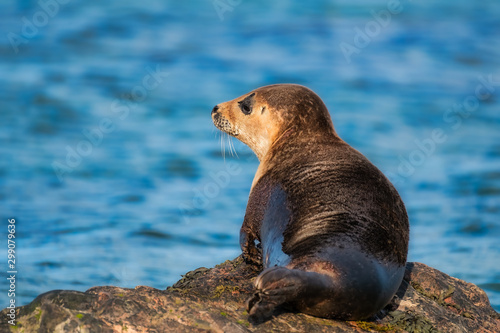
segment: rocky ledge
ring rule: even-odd
[[[420,263],[408,263],[404,279],[399,290],[392,303],[369,321],[339,321],[317,318],[303,314],[280,311],[275,312],[273,318],[256,326],[248,322],[248,316],[243,303],[252,291],[252,283],[259,271],[247,264],[239,257],[234,260],[225,262],[211,269],[202,268],[189,272],[171,287],[163,291],[142,285],[132,289],[107,286],[91,288],[85,292],[69,291],[53,291],[40,295],[30,304],[17,309],[17,326],[11,326],[3,319],[0,324],[0,332],[208,332],[411,332],[500,332],[500,315],[493,310],[484,291],[474,285],[449,276],[437,270]],[[5,320],[8,312],[6,308],[1,315]]]

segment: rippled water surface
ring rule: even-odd
[[[218,13],[211,0],[186,2],[161,0],[88,2],[74,0],[45,12],[36,1],[13,1],[0,3],[0,177],[1,247],[6,254],[7,218],[16,218],[17,304],[28,304],[37,294],[54,289],[86,290],[92,286],[111,284],[130,288],[142,284],[164,289],[187,271],[202,266],[209,267],[239,254],[238,236],[251,183],[258,162],[249,149],[233,140],[238,156],[229,155],[228,140],[213,127],[209,113],[214,105],[266,84],[285,82],[304,84],[316,91],[329,107],[338,133],[385,172],[398,188],[407,206],[411,223],[410,261],[419,261],[485,288],[495,309],[500,310],[500,36],[500,3],[496,1],[400,1],[398,6],[388,8],[388,1],[317,1],[313,3],[280,1],[240,1]],[[5,307],[7,259],[2,256],[0,307]],[[221,152],[221,141],[225,146],[225,157]]]

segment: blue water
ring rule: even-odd
[[[232,139],[238,156],[230,155],[229,141],[214,128],[209,114],[213,106],[262,85],[284,82],[304,84],[316,91],[329,107],[338,133],[385,172],[398,188],[406,204],[411,222],[410,261],[419,261],[484,288],[495,308],[500,311],[500,34],[500,1],[400,1],[399,6],[387,8],[389,1],[332,1],[300,2],[234,1],[217,11],[212,0],[182,2],[161,0],[88,2],[60,0],[65,4],[49,7],[47,15],[36,1],[13,1],[0,3],[0,250],[0,307],[7,307],[7,218],[16,219],[16,304],[27,304],[40,293],[55,289],[85,290],[96,285],[168,287],[187,271],[202,266],[209,267],[239,254],[238,236],[251,183],[258,162],[249,149]]]

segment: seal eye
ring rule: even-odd
[[[254,103],[254,99],[255,93],[252,93],[243,100],[239,102],[238,103],[241,110],[245,115],[247,115],[251,114],[253,105]]]

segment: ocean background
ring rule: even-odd
[[[419,261],[484,288],[497,312],[500,308],[500,4],[499,0],[472,1],[392,1],[354,0],[308,2],[228,0],[178,1],[157,0],[96,2],[72,0],[17,1],[0,2],[0,254],[0,308],[7,307],[7,219],[16,220],[16,305],[29,304],[38,294],[55,289],[85,290],[98,284],[135,288],[137,284],[163,289],[177,281],[183,273],[201,266],[209,267],[240,254],[238,238],[251,183],[259,162],[247,147],[218,133],[211,121],[210,113],[214,105],[234,98],[260,86],[276,83],[304,84],[319,94],[329,108],[338,134],[372,161],[391,179],[405,201],[411,224],[409,261]],[[238,156],[229,152],[233,144]]]

